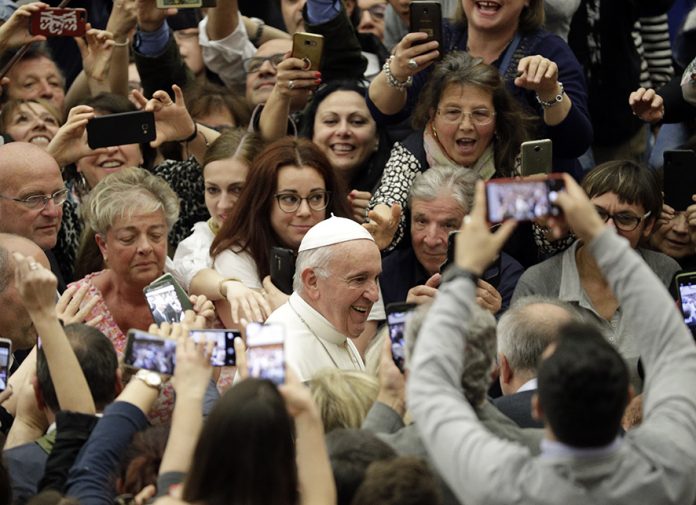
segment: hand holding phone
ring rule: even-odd
[[[31,17],[29,30],[32,35],[43,35],[47,37],[54,37],[58,36],[71,37],[81,37],[85,35],[86,29],[86,10],[81,8],[60,8],[48,7],[32,13]]]
[[[413,46],[427,43],[433,41],[437,41],[440,54],[439,59],[441,59],[443,54],[442,17],[441,6],[438,2],[430,1],[414,1],[409,4],[410,25],[409,26],[409,32],[423,32],[429,36],[424,40],[415,42]]]
[[[172,339],[167,339],[136,329],[130,329],[128,335],[126,349],[124,355],[124,363],[129,366],[139,369],[144,369],[167,375],[172,375],[174,371],[176,352],[176,341]]]
[[[312,70],[316,71],[320,70],[323,52],[324,37],[318,34],[303,32],[296,32],[293,36],[292,57],[309,61],[310,65],[304,70]]]
[[[148,143],[156,139],[156,134],[154,113],[147,111],[131,111],[133,112],[118,113],[95,117],[88,122],[86,127],[88,144],[91,149],[132,144]]]
[[[486,182],[486,197],[489,223],[499,223],[512,218],[517,221],[531,221],[548,216],[556,216],[560,214],[560,208],[554,204],[559,192],[565,188],[561,174],[552,174],[543,179],[527,180],[511,179],[492,179]]]
[[[285,353],[284,349],[285,329],[281,324],[269,324],[249,323],[246,328],[246,339],[247,345],[246,358],[249,377],[267,379],[277,384],[285,383]]]
[[[143,290],[155,323],[159,325],[164,322],[173,323],[182,321],[186,310],[192,310],[192,305],[186,293],[183,289],[176,281],[171,274],[166,273],[147,286]]]
[[[190,330],[190,337],[196,342],[213,342],[215,345],[211,357],[211,365],[215,367],[232,366],[236,366],[236,355],[234,345],[234,339],[241,336],[240,332],[236,330],[222,329],[216,329],[212,330]]]
[[[405,369],[406,351],[406,345],[404,333],[405,329],[405,325],[413,310],[416,306],[414,304],[402,303],[393,303],[386,306],[387,320],[391,347],[392,359],[401,372],[403,373]]]

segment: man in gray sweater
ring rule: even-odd
[[[474,280],[500,249],[514,227],[514,223],[504,223],[499,232],[491,235],[485,221],[485,198],[483,185],[478,185],[475,209],[457,237],[456,263],[429,314],[417,344],[407,392],[411,411],[430,455],[459,500],[468,504],[612,504],[645,503],[665,505],[694,503],[696,489],[696,388],[696,347],[664,286],[624,239],[605,226],[583,191],[569,176],[565,176],[566,189],[556,200],[569,224],[591,252],[632,323],[646,372],[644,424],[622,437],[618,436],[622,411],[629,400],[628,373],[617,352],[590,326],[568,325],[559,331],[559,339],[544,352],[539,371],[539,393],[534,402],[536,413],[544,420],[545,433],[540,456],[532,456],[529,450],[500,439],[486,431],[459,392],[459,378],[464,365],[465,327],[476,298]],[[460,247],[474,242],[478,247]]]

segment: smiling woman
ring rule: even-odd
[[[10,100],[3,106],[0,115],[0,132],[8,134],[16,141],[33,143],[45,149],[55,135],[62,123],[60,115],[51,103],[41,98],[27,100]]]

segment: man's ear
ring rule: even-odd
[[[535,392],[532,396],[531,401],[531,415],[533,419],[544,422],[544,413],[542,408],[540,404],[539,397],[538,393]]]
[[[512,380],[513,374],[512,370],[506,357],[502,354],[498,354],[499,371],[501,384],[510,384],[511,380]]]
[[[313,268],[305,268],[301,273],[301,279],[303,286],[303,291],[309,298],[311,300],[315,301],[319,299],[320,293],[319,294],[318,278]]]

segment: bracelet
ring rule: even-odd
[[[540,98],[538,94],[536,94],[536,99],[543,109],[546,109],[554,106],[562,101],[565,94],[564,86],[561,82],[557,82],[560,87],[560,91],[555,97],[548,101],[544,101]]]
[[[198,134],[198,131],[197,124],[194,120],[194,130],[192,134],[190,136],[185,139],[179,141],[179,143],[188,143],[194,140]]]
[[[218,288],[219,294],[220,294],[222,298],[226,298],[226,290],[223,294],[223,287],[224,283],[229,282],[239,282],[241,283],[242,281],[236,278],[235,278],[229,277],[231,278],[225,278],[219,281]]]
[[[130,40],[127,36],[124,42],[119,43],[114,40],[113,45],[113,47],[126,47],[130,44]]]
[[[396,57],[392,54],[385,62],[382,68],[386,76],[388,85],[391,87],[402,91],[411,86],[413,82],[413,77],[409,75],[405,81],[400,81],[394,77],[391,71],[390,64],[394,59]]]

